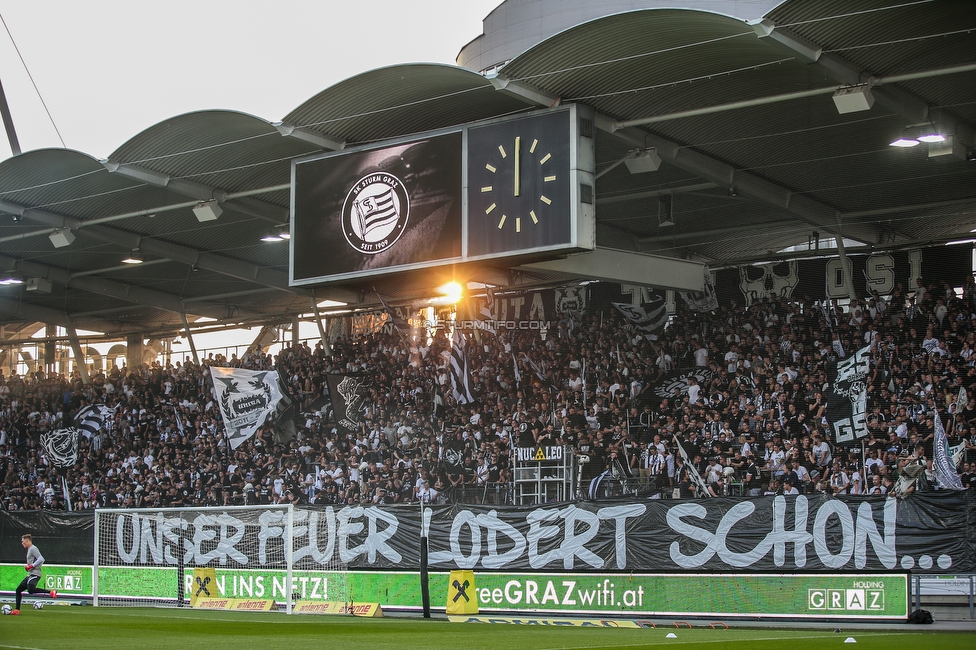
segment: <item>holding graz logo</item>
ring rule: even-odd
[[[400,179],[386,171],[369,174],[360,179],[349,191],[344,202],[342,214],[343,233],[349,245],[361,253],[370,254],[380,253],[394,245],[403,233],[409,217],[409,198]]]

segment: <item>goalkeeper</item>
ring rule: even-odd
[[[14,615],[19,615],[23,592],[26,591],[31,594],[36,594],[41,593],[50,595],[51,598],[57,598],[57,592],[53,590],[49,591],[37,587],[41,577],[41,568],[44,562],[44,559],[39,550],[32,542],[32,536],[29,534],[22,535],[21,544],[27,551],[27,565],[24,567],[28,574],[18,586],[16,590],[16,606],[12,613]]]

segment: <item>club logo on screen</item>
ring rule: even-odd
[[[364,254],[376,254],[387,250],[397,242],[403,233],[409,217],[409,198],[402,181],[392,174],[385,172],[375,172],[362,177],[348,192],[343,206],[342,219],[344,236],[351,247]]]

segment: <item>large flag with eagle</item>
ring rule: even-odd
[[[214,385],[214,393],[223,418],[227,437],[231,448],[235,449],[254,435],[258,429],[274,417],[279,402],[282,398],[278,380],[278,373],[274,371],[253,371],[237,368],[212,367],[211,372]]]

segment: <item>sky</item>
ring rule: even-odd
[[[401,63],[428,62],[452,64],[461,48],[482,33],[482,20],[502,0],[372,0],[363,3],[340,0],[169,0],[160,3],[141,0],[0,0],[0,56],[0,75],[22,151],[63,146],[103,159],[144,129],[176,115],[206,109],[233,109],[275,122],[314,95],[340,81],[372,69]],[[0,131],[0,161],[11,155],[6,139]]]
[[[369,70],[402,63],[425,62],[453,64],[460,49],[482,33],[482,21],[502,0],[371,0],[365,3],[334,0],[168,0],[162,3],[137,0],[0,0],[0,63],[0,76],[22,151],[62,146],[107,159],[119,146],[148,127],[177,115],[198,110],[231,109],[275,122],[318,93],[343,80]],[[194,336],[198,350],[249,344],[260,328],[246,331]],[[0,130],[0,161],[10,156],[7,140]],[[314,324],[302,324],[302,338],[318,336]],[[175,347],[180,359],[190,351],[185,338]]]

